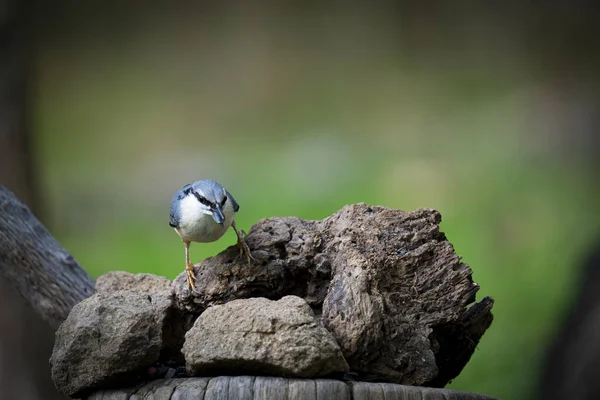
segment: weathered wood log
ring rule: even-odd
[[[0,273],[20,294],[33,309],[53,328],[57,328],[66,318],[74,305],[93,294],[94,290],[94,281],[77,262],[52,236],[24,204],[19,201],[8,189],[0,184]]]
[[[222,376],[211,378],[185,378],[165,380],[157,380],[134,388],[99,391],[87,397],[86,400],[238,400],[421,400],[494,400],[494,398],[486,395],[451,390],[380,383],[350,382],[328,379],[291,379],[272,377],[234,376]]]
[[[322,254],[321,221],[309,221],[294,217],[276,217],[258,221],[245,238],[251,249],[254,260],[249,266],[244,258],[240,258],[238,246],[231,246],[216,256],[211,257],[196,265],[196,292],[190,294],[187,287],[187,282],[182,281],[182,274],[174,280],[174,290],[181,308],[199,314],[209,306],[226,303],[231,300],[252,297],[265,297],[271,299],[278,299],[286,295],[296,295],[305,299],[318,313],[325,297],[331,276],[331,267],[327,258]]]

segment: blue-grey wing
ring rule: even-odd
[[[170,214],[169,224],[170,226],[175,228],[179,226],[179,222],[180,206],[178,202],[174,201],[171,203]]]
[[[173,198],[170,209],[170,213],[169,224],[172,227],[178,227],[180,222],[180,213],[181,201],[192,191],[192,186],[189,184],[183,187],[182,189],[177,192]]]
[[[234,212],[238,212],[239,208],[239,205],[230,193],[226,190],[224,191],[226,192],[228,197],[232,203]]]

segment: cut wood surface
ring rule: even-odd
[[[94,281],[77,262],[53,237],[25,205],[18,200],[8,189],[0,184],[0,273],[10,285],[14,287],[35,311],[55,329],[65,320],[73,306],[94,293]]]
[[[385,383],[347,382],[329,379],[290,379],[274,377],[233,376],[221,376],[212,378],[185,378],[153,381],[144,385],[128,389],[99,391],[85,398],[87,400],[239,400],[438,400],[494,400],[494,398],[486,395],[443,389],[409,386]]]

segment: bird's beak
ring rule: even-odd
[[[223,226],[224,220],[225,222],[225,217],[219,205],[217,205],[212,211],[212,216],[215,221],[216,222],[221,225]]]

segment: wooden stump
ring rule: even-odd
[[[495,400],[490,396],[444,389],[439,389],[383,383],[349,382],[327,379],[291,379],[275,377],[235,376],[221,376],[212,378],[185,378],[153,381],[135,388],[98,391],[84,399],[89,400],[243,400],[406,400]]]

